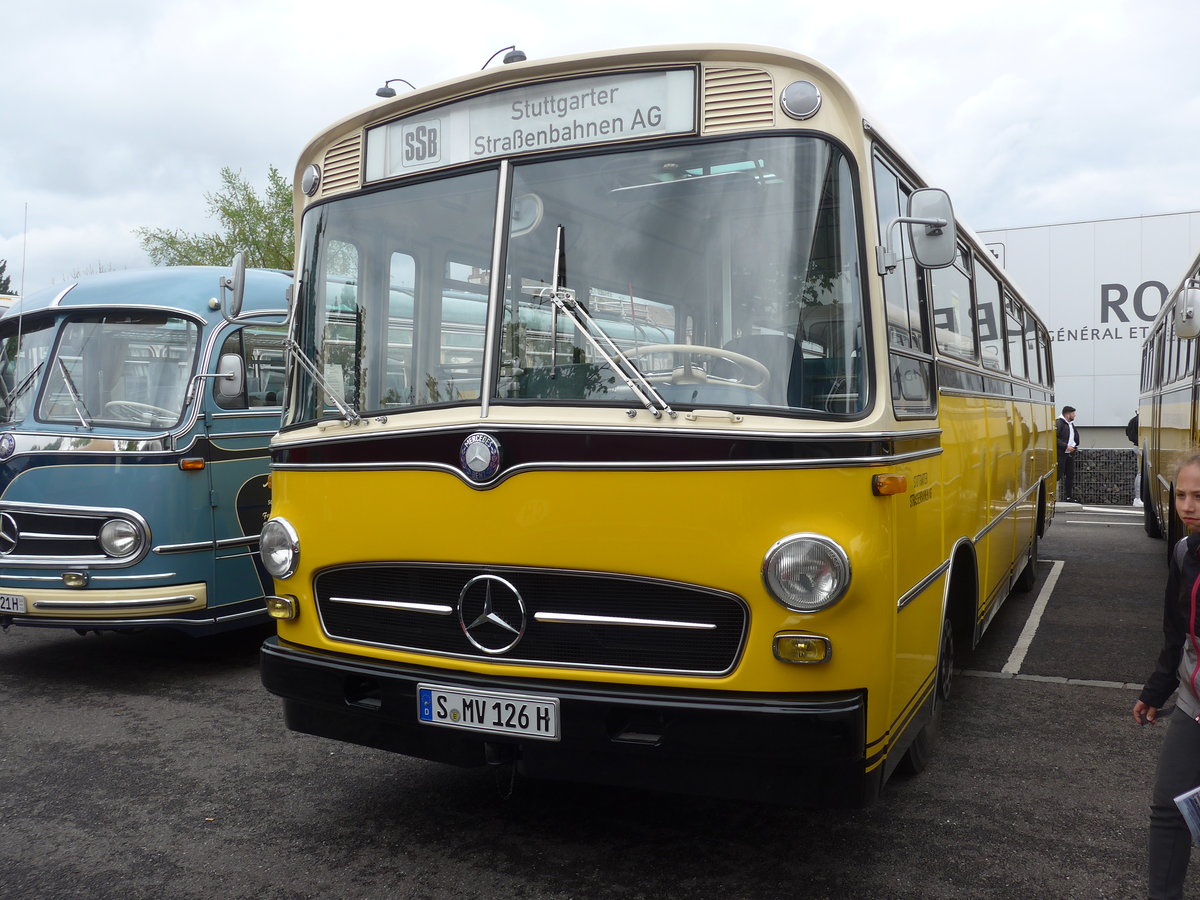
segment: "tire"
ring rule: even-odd
[[[1144,528],[1147,535],[1152,538],[1159,539],[1163,537],[1163,533],[1147,483],[1146,473],[1143,471],[1141,487],[1141,492],[1143,504]]]
[[[1036,533],[1032,538],[1025,566],[1021,573],[1014,582],[1014,590],[1024,594],[1031,591],[1035,585],[1037,576],[1036,567],[1038,559],[1038,537]]]
[[[943,622],[932,700],[933,708],[929,721],[922,726],[898,764],[896,771],[903,776],[915,776],[926,768],[932,756],[943,704],[949,700],[952,693],[954,676],[954,638],[950,620],[947,616]]]

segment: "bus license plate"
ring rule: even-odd
[[[418,684],[418,717],[420,721],[433,725],[548,740],[559,740],[558,700],[510,694],[445,687],[431,684]]]
[[[26,598],[22,595],[0,594],[0,613],[11,613],[24,614],[27,612],[26,605]]]

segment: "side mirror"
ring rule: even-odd
[[[232,274],[228,277],[221,277],[220,282],[222,314],[226,319],[235,320],[240,315],[244,299],[245,275],[246,270],[244,252],[238,251],[234,256],[232,262]],[[226,303],[226,291],[232,294]]]
[[[217,369],[217,388],[219,396],[226,398],[235,398],[242,395],[245,385],[245,371],[244,362],[241,356],[235,353],[227,353],[220,356]]]
[[[1192,339],[1200,336],[1200,282],[1192,281],[1183,289],[1179,293],[1174,312],[1175,330],[1178,337],[1185,339]]]
[[[944,190],[933,188],[915,190],[910,197],[908,219],[911,245],[916,263],[927,268],[943,268],[952,264],[956,255],[957,243],[956,227],[949,195]]]
[[[908,215],[897,217],[890,222],[881,237],[883,243],[876,247],[877,271],[879,275],[886,275],[896,268],[899,258],[896,251],[888,248],[893,245],[892,235],[896,225],[907,224],[914,261],[925,268],[945,268],[953,263],[957,249],[957,231],[949,196],[943,189],[921,188],[910,194]]]

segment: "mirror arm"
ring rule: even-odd
[[[882,276],[889,274],[898,266],[898,257],[896,253],[888,250],[891,240],[893,229],[902,224],[925,225],[929,235],[940,235],[950,222],[944,218],[915,217],[909,216],[899,216],[891,220],[884,232],[884,243],[876,248],[877,273]]]
[[[202,379],[221,379],[230,380],[234,377],[233,373],[201,373],[192,376],[184,402],[184,407],[187,407],[194,399],[197,386]]]

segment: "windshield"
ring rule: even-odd
[[[816,138],[783,136],[733,140],[514,165],[495,371],[483,372],[498,173],[476,173],[334,202],[312,210],[305,222],[303,272],[305,301],[299,305],[297,339],[325,381],[304,372],[289,422],[333,414],[329,393],[357,412],[478,401],[486,388],[496,403],[612,404],[650,408],[753,407],[819,417],[855,415],[867,406],[865,345],[854,194],[849,164],[835,146]]]
[[[93,313],[71,316],[63,322],[60,338],[42,376],[45,383],[36,414],[40,421],[86,426],[103,425],[162,430],[179,422],[197,351],[198,328],[195,323],[178,316],[152,312]]]

